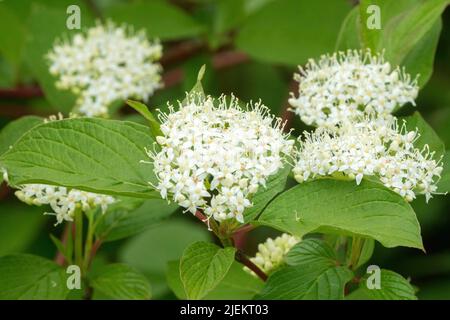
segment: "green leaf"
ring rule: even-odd
[[[206,71],[206,66],[204,65],[203,64],[199,71],[197,77],[196,82],[188,94],[191,96],[193,96],[197,95],[200,97],[204,97],[205,95],[204,90],[202,84],[202,80]],[[183,101],[183,103],[186,102],[186,97]]]
[[[336,50],[340,50],[344,51],[348,49],[359,49],[361,46],[360,22],[359,5],[350,11],[347,16],[344,20],[340,29],[337,40],[336,45]]]
[[[131,100],[127,100],[126,103],[131,107],[141,114],[146,120],[147,118],[150,128],[150,130],[154,138],[158,136],[162,136],[163,134],[160,128],[160,124],[158,120],[155,118],[146,105],[140,102]]]
[[[257,192],[252,198],[253,206],[249,208],[244,211],[244,216],[245,222],[249,222],[256,218],[257,216],[266,206],[273,198],[284,190],[286,185],[286,181],[291,169],[290,165],[285,165],[285,167],[280,170],[275,174],[269,177],[268,181],[266,183],[266,187],[260,186]]]
[[[11,185],[19,185],[29,183],[41,183],[59,185],[94,192],[107,194],[149,198],[160,198],[147,183],[155,180],[151,164],[141,163],[141,161],[149,159],[144,149],[152,145],[153,141],[147,127],[130,122],[100,119],[79,118],[54,121],[34,127],[21,137],[12,148],[0,157],[0,166],[7,169]]]
[[[368,262],[370,259],[372,257],[375,245],[375,241],[372,239],[364,239],[364,243],[362,248],[361,251],[359,259],[355,267],[355,269],[357,269]]]
[[[317,0],[313,1],[303,0],[286,0],[284,1],[273,1],[248,18],[244,24],[236,40],[237,47],[255,58],[266,62],[293,65],[303,64],[310,58],[332,51],[334,47],[338,31],[342,21],[351,8],[350,3],[346,1]]]
[[[243,300],[252,299],[261,289],[264,283],[258,278],[251,275],[243,269],[242,265],[234,261],[228,272],[221,282],[211,291],[204,297],[204,300],[228,300],[232,299]],[[183,284],[180,277],[179,261],[169,261],[167,269],[166,278],[170,288],[179,299],[186,299],[186,295]]]
[[[151,292],[150,285],[146,277],[128,265],[122,264],[110,264],[98,271],[98,276],[94,277],[90,283],[93,288],[100,291],[113,299],[126,300],[147,300],[151,298]]]
[[[57,38],[61,38],[64,35],[68,36],[80,31],[78,30],[68,30],[66,26],[67,13],[66,12],[67,6],[61,6],[57,8],[50,8],[38,4],[32,6],[31,14],[28,23],[29,34],[23,51],[25,62],[43,90],[47,99],[56,110],[67,113],[75,106],[75,96],[69,91],[61,91],[55,87],[56,79],[49,72],[49,63],[45,56],[49,52]],[[82,27],[86,27],[93,24],[93,19],[89,11],[84,5],[80,3],[82,15]]]
[[[320,300],[343,299],[345,284],[353,278],[353,273],[347,268],[343,266],[339,266],[337,259],[332,249],[323,241],[316,239],[306,239],[297,244],[291,249],[286,258],[288,266],[278,270],[270,276],[265,286],[256,299],[269,299],[310,300],[308,299]]]
[[[188,15],[176,7],[162,1],[129,3],[112,7],[105,12],[105,16],[111,18],[115,21],[121,23],[128,23],[132,25],[137,29],[145,28],[148,36],[153,37],[157,37],[163,40],[171,40],[197,36],[203,32],[203,26],[199,24]]]
[[[431,29],[439,19],[446,6],[450,3],[448,0],[429,0],[418,2],[415,6],[390,20],[385,26],[383,30],[383,36],[381,44],[379,44],[379,48],[386,48],[386,56],[388,60],[395,65],[400,64],[408,54]]]
[[[0,34],[0,52],[3,57],[9,62],[16,66],[20,66],[22,55],[22,50],[26,34],[25,28],[22,22],[8,7],[2,4],[0,7],[0,30],[4,30]]]
[[[13,253],[25,252],[36,240],[42,232],[42,229],[48,221],[50,217],[42,215],[43,211],[42,208],[34,206],[29,206],[22,203],[15,203],[8,201],[7,202],[3,201],[1,205],[0,222],[0,256]]]
[[[419,75],[418,84],[422,89],[430,79],[433,72],[435,56],[442,28],[442,19],[438,19],[434,25],[422,38],[416,45],[407,55],[402,62],[402,64],[411,75]]]
[[[0,133],[0,155],[4,153],[24,134],[29,130],[37,125],[42,124],[44,120],[40,117],[34,116],[25,116],[13,121],[9,122],[2,130]]]
[[[152,295],[155,299],[158,297],[163,297],[170,291],[165,276],[168,261],[178,260],[187,246],[196,241],[209,241],[212,237],[211,232],[208,231],[201,222],[194,221],[189,215],[176,214],[136,236],[128,240],[125,244],[121,246],[118,255],[118,261],[123,262],[132,266],[145,274],[152,284]]]
[[[368,279],[371,283],[370,277],[374,277],[374,274],[368,274],[361,279],[359,288],[350,294],[346,299],[351,300],[417,300],[413,286],[405,279],[400,275],[392,271],[381,269],[380,282],[380,289],[375,288],[371,289],[368,288]]]
[[[166,280],[168,284],[169,287],[178,299],[182,300],[186,300],[186,295],[182,281],[181,281],[179,265],[180,265],[180,261],[178,260],[174,260],[176,261],[170,261],[167,263],[166,274]]]
[[[359,186],[353,181],[326,179],[321,179],[300,184],[286,191],[274,199],[263,212],[257,222],[287,232],[300,236],[313,232],[332,233],[346,235],[354,235],[373,238],[387,247],[403,246],[423,249],[419,223],[412,208],[401,196],[377,183],[363,180]]]
[[[34,300],[41,299],[56,300],[65,299],[69,291],[66,285],[66,275],[64,269],[59,266],[55,263],[49,260],[37,256],[26,254],[14,254],[0,257],[0,299],[16,300],[17,299],[27,299]]]
[[[168,204],[166,200],[158,199],[152,199],[143,201],[140,199],[124,199],[120,201],[134,202],[137,206],[123,206],[120,202],[110,208],[107,213],[102,216],[96,231],[96,234],[107,241],[113,241],[121,239],[140,233],[157,224],[162,220],[168,217],[176,211],[178,207],[176,204]]]
[[[184,286],[188,299],[201,299],[209,292],[216,287],[225,276],[234,261],[235,248],[229,247],[223,249],[214,244],[205,242],[195,242],[187,248],[184,252],[180,262],[180,276]]]
[[[425,121],[419,112],[415,112],[413,115],[402,118],[406,121],[406,126],[409,131],[415,131],[417,127],[420,136],[414,143],[415,147],[421,149],[427,144],[432,152],[436,152],[435,153],[434,159],[438,160],[445,152],[445,148],[444,144],[432,127]]]

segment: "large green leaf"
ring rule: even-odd
[[[343,299],[345,284],[353,278],[353,273],[346,267],[340,266],[333,251],[325,242],[315,239],[307,239],[302,241],[292,248],[286,259],[288,266],[278,270],[270,276],[264,288],[257,297],[259,299],[287,299],[292,300],[305,299],[324,300],[339,299]]]
[[[253,206],[249,208],[244,211],[244,218],[246,222],[252,221],[265,207],[275,196],[283,191],[286,185],[286,181],[288,176],[291,169],[290,165],[285,165],[285,167],[275,174],[270,177],[266,183],[266,187],[260,186],[257,192],[252,199]]]
[[[395,65],[400,64],[408,54],[433,27],[439,19],[446,6],[450,3],[448,0],[429,0],[425,1],[420,1],[409,9],[394,17],[383,27],[383,36],[378,48],[384,48],[386,51],[386,56],[389,61]]]
[[[321,0],[310,1],[306,0],[286,0],[282,1],[273,1],[248,18],[237,37],[237,47],[256,58],[267,62],[294,65],[303,64],[310,58],[333,51],[340,24],[351,7],[349,1]]]
[[[234,261],[235,248],[229,247],[223,249],[214,244],[206,242],[195,242],[187,248],[184,252],[180,262],[180,276],[188,299],[201,299],[209,292],[216,287],[225,276]]]
[[[166,200],[158,199],[151,199],[143,201],[140,199],[133,198],[131,199],[122,199],[121,202],[127,202],[131,205],[118,203],[117,205],[110,208],[107,213],[102,216],[99,224],[96,230],[96,233],[107,241],[112,241],[128,237],[144,231],[158,223],[165,218],[169,217],[178,207],[176,204],[168,204]]]
[[[203,30],[203,26],[199,24],[188,15],[176,7],[162,1],[151,1],[113,6],[106,11],[105,15],[120,23],[124,22],[133,25],[136,29],[145,28],[148,36],[153,37],[157,37],[164,40],[170,40],[196,36],[200,34]]]
[[[336,46],[336,50],[359,49],[361,46],[361,42],[362,42],[360,29],[361,27],[360,23],[360,19],[359,6],[357,6],[350,11],[347,16],[344,20],[340,29],[337,39]]]
[[[0,155],[4,153],[24,134],[29,130],[35,126],[43,123],[43,119],[39,117],[35,116],[25,116],[14,121],[10,122],[4,127],[0,133]]]
[[[386,247],[405,246],[423,249],[419,223],[414,212],[409,204],[397,194],[378,183],[363,180],[359,186],[353,181],[326,179],[320,179],[298,185],[283,193],[272,201],[259,218],[258,222],[295,235],[302,236],[313,231],[328,233],[334,233],[346,235],[355,235],[372,238],[380,242]]]
[[[66,284],[66,277],[65,270],[52,261],[40,257],[27,254],[15,254],[6,256],[0,258],[0,299],[47,299],[51,300],[58,299],[65,299],[69,291]]]
[[[374,276],[374,274],[368,274],[361,278],[359,288],[350,294],[346,299],[353,300],[417,300],[413,286],[404,278],[400,275],[392,271],[380,269],[380,289],[375,288],[369,289],[367,282],[368,278]]]
[[[226,275],[217,286],[208,293],[204,298],[204,300],[228,300],[232,299],[243,300],[251,299],[260,291],[263,286],[262,280],[251,275],[243,269],[242,265],[234,261]],[[167,269],[166,278],[170,288],[179,299],[186,299],[186,295],[183,284],[180,277],[179,261],[169,261]]]
[[[41,183],[62,185],[88,191],[108,194],[151,198],[158,197],[147,182],[155,180],[151,164],[140,162],[149,159],[145,152],[144,148],[152,146],[153,140],[147,127],[135,123],[101,119],[78,118],[50,122],[35,127],[22,136],[11,149],[0,157],[0,166],[7,169],[11,185],[19,185],[27,183]]]
[[[128,300],[148,300],[151,296],[150,285],[146,277],[128,265],[122,264],[112,264],[104,267],[100,270],[98,270],[98,274],[90,283],[93,288],[100,291],[113,299]]]

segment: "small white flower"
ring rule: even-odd
[[[280,236],[274,239],[268,238],[265,242],[258,245],[258,251],[255,257],[249,259],[265,273],[269,274],[283,264],[284,262],[285,255],[289,252],[292,247],[301,241],[300,237],[293,236],[285,233]],[[256,274],[248,268],[244,266],[244,270],[256,276]]]
[[[300,66],[300,74],[295,74],[294,79],[299,82],[298,98],[292,92],[289,102],[293,108],[291,111],[295,112],[306,124],[325,127],[333,127],[341,122],[354,117],[360,117],[366,115],[375,115],[381,118],[390,118],[393,111],[397,108],[407,103],[414,104],[419,90],[416,79],[411,81],[411,77],[399,68],[392,69],[389,63],[384,60],[383,54],[372,55],[370,51],[365,52],[354,50],[349,50],[345,52],[341,52],[330,55],[322,55],[318,61],[310,59],[303,70]]]
[[[47,55],[50,62],[50,72],[58,78],[56,85],[59,89],[72,91],[77,97],[76,106],[77,112],[88,117],[103,116],[107,115],[109,106],[115,101],[130,98],[146,100],[153,94],[155,90],[161,87],[161,66],[156,62],[162,56],[162,47],[157,40],[150,43],[147,39],[146,34],[142,31],[135,33],[132,27],[124,25],[118,26],[111,22],[104,25],[99,23],[94,27],[89,29],[84,33],[76,34],[71,41],[59,41]]]
[[[414,142],[419,136],[417,131],[407,131],[405,124],[399,126],[395,117],[389,120],[373,119],[369,118],[358,119],[356,122],[346,121],[334,129],[318,128],[312,133],[305,133],[305,139],[301,143],[298,154],[298,160],[293,170],[295,178],[299,183],[322,176],[328,176],[345,175],[360,184],[364,176],[376,176],[387,187],[404,197],[407,201],[411,201],[419,194],[425,194],[427,202],[436,191],[436,186],[442,171],[441,161],[433,159],[434,153],[429,151],[428,144],[421,150],[414,147]]]
[[[215,98],[187,95],[187,101],[176,110],[170,105],[168,114],[161,113],[159,117],[162,123],[161,128],[164,135],[157,139],[161,147],[160,152],[147,152],[154,162],[154,170],[159,182],[156,187],[164,198],[174,201],[194,214],[197,210],[201,210],[210,218],[220,221],[234,218],[241,223],[244,223],[243,211],[252,205],[250,199],[260,185],[264,186],[268,177],[276,173],[285,163],[291,155],[294,141],[288,139],[288,134],[283,133],[283,125],[280,120],[270,115],[268,109],[260,103],[248,105],[245,109],[240,107],[235,97],[214,99]]]
[[[96,207],[101,207],[103,213],[105,213],[108,206],[116,201],[113,197],[74,189],[68,190],[64,187],[54,186],[42,184],[29,184],[21,186],[15,193],[18,199],[30,205],[48,205],[52,208],[53,212],[47,212],[46,215],[55,215],[57,220],[57,225],[65,221],[72,221],[74,212],[76,207],[80,207],[83,211],[87,211]]]

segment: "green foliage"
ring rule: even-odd
[[[155,118],[146,105],[140,102],[131,100],[127,100],[127,104],[138,112],[147,120],[150,127],[150,130],[154,139],[158,136],[162,136],[163,135],[160,129],[160,124],[156,118]]]
[[[135,123],[100,119],[79,118],[51,122],[35,127],[29,131],[7,152],[0,157],[0,164],[8,170],[11,185],[18,185],[26,183],[43,183],[59,185],[100,193],[149,198],[157,197],[147,182],[155,181],[152,170],[152,165],[140,162],[148,159],[145,148],[151,148],[153,140],[146,127]]]
[[[248,18],[241,30],[236,41],[238,48],[246,52],[255,58],[272,63],[280,63],[290,65],[297,65],[305,63],[310,58],[315,57],[333,50],[338,30],[342,20],[350,9],[349,3],[345,1],[323,0],[308,1],[304,0],[287,0],[283,1],[273,1]]]
[[[56,299],[65,299],[68,293],[66,282],[65,270],[53,262],[40,257],[26,254],[14,254],[5,256],[0,258],[0,291],[0,299],[47,299],[51,300]]]
[[[328,179],[322,179],[300,184],[283,193],[274,199],[264,211],[257,222],[287,232],[301,236],[311,232],[335,233],[345,235],[355,235],[372,238],[380,242],[387,247],[404,246],[422,249],[423,248],[419,224],[414,212],[408,203],[397,194],[378,183],[367,181],[363,181],[358,187],[354,181],[348,181]]]
[[[66,7],[61,3],[62,7],[52,8],[44,6],[39,4],[32,6],[27,28],[34,31],[27,38],[23,51],[26,64],[44,91],[46,97],[52,106],[63,112],[68,113],[75,106],[75,99],[74,95],[67,91],[58,90],[55,86],[56,79],[49,73],[49,63],[45,56],[49,52],[57,38],[62,38],[65,34],[66,38],[78,30],[68,30],[66,26]],[[83,14],[83,20],[82,25],[86,27],[93,24],[93,19],[87,8],[80,3]]]
[[[92,279],[90,283],[95,290],[98,290],[110,297],[114,299],[127,300],[148,300],[151,296],[151,292],[150,285],[146,277],[128,265],[122,264],[110,264],[97,271],[98,275]]]
[[[152,199],[144,201],[140,199],[125,198],[120,200],[117,204],[110,207],[107,213],[102,216],[96,229],[97,235],[106,241],[112,241],[121,239],[132,236],[160,223],[164,219],[169,217],[178,207],[176,204],[167,204],[166,200],[158,199]]]
[[[203,299],[206,300],[226,300],[235,299],[244,300],[251,299],[263,288],[263,281],[251,275],[243,269],[242,265],[234,261],[233,263],[225,276],[216,287],[209,292]],[[167,282],[174,294],[180,299],[187,299],[183,284],[181,280],[179,266],[180,262],[178,261],[171,261],[168,263],[166,275]]]
[[[172,217],[152,227],[126,242],[120,249],[118,253],[118,260],[134,267],[145,274],[151,280],[153,297],[159,297],[167,293],[169,289],[165,279],[167,265],[169,261],[178,260],[181,256],[185,248],[191,243],[197,241],[210,241],[211,237],[211,233],[206,230],[202,224],[195,224],[189,221],[180,220],[179,217]]]
[[[360,284],[359,288],[350,294],[346,299],[351,300],[416,300],[415,291],[412,285],[404,278],[400,275],[392,271],[381,269],[380,284],[380,289],[375,288],[369,289],[368,284],[368,279],[374,275],[368,274],[360,279]]]
[[[69,30],[66,25],[68,0],[8,0],[0,5],[0,126],[0,169],[6,168],[11,188],[30,183],[42,183],[113,195],[117,201],[103,214],[99,208],[78,215],[76,223],[55,229],[43,212],[50,208],[15,203],[10,191],[2,185],[0,212],[0,299],[82,299],[90,296],[94,299],[157,299],[166,298],[191,299],[323,299],[415,300],[417,290],[401,274],[381,269],[380,289],[368,289],[375,276],[360,269],[375,256],[377,263],[413,278],[413,283],[420,283],[419,298],[448,297],[448,255],[437,252],[447,231],[448,198],[436,196],[428,206],[421,197],[411,207],[402,197],[378,183],[377,179],[368,176],[360,185],[344,178],[324,178],[296,185],[289,175],[293,167],[287,165],[269,178],[252,198],[253,205],[244,211],[245,225],[211,220],[212,232],[188,213],[183,217],[177,203],[167,203],[153,187],[157,182],[147,150],[157,150],[156,137],[162,135],[159,121],[145,104],[130,100],[126,101],[138,114],[122,114],[123,101],[116,101],[111,117],[117,120],[77,118],[45,123],[40,116],[27,116],[8,122],[24,111],[44,115],[56,111],[67,113],[74,108],[75,97],[71,92],[56,89],[54,77],[50,75],[47,54],[57,39],[69,39],[80,30]],[[96,0],[75,3],[81,7],[82,29],[93,26],[95,18],[130,24],[136,31],[144,28],[149,39],[160,38],[164,48],[164,82],[176,85],[156,91],[149,104],[166,110],[165,102],[185,101],[183,92],[202,96],[234,93],[242,102],[262,100],[275,115],[289,119],[286,101],[292,88],[292,67],[335,50],[363,49],[382,52],[393,67],[404,67],[423,87],[416,102],[423,116],[408,105],[402,111],[399,124],[404,120],[408,130],[417,130],[420,135],[414,145],[421,150],[426,144],[444,166],[438,192],[450,192],[450,154],[434,129],[445,138],[450,114],[444,107],[448,105],[448,36],[443,30],[449,19],[440,17],[450,0],[362,0],[354,5],[348,0],[243,0],[146,1]],[[274,236],[279,230],[304,238],[293,247],[276,270],[269,271],[266,282],[246,271],[234,256],[238,247],[241,258],[248,249],[249,257],[262,236]],[[20,253],[29,252],[52,258],[57,250],[71,265],[75,247],[83,270],[82,278],[83,290],[69,291],[66,284],[68,276],[61,266],[43,257]],[[369,29],[367,22],[373,18],[372,4],[380,7],[381,28]],[[376,241],[388,248],[400,246],[423,249],[422,232],[430,256],[416,250],[391,251],[376,245]],[[31,98],[21,92],[30,86],[42,88],[45,97]],[[236,247],[221,248],[212,242],[213,236]],[[296,134],[307,128],[289,120]],[[254,59],[242,62],[239,50]],[[436,74],[425,88],[435,66]],[[413,209],[417,211],[423,232]]]
[[[196,242],[189,246],[184,252],[180,262],[180,276],[188,299],[201,299],[210,291],[216,287],[224,277],[234,261],[235,250],[232,246],[223,249],[211,243],[203,242]]]
[[[12,147],[12,146],[22,135],[35,126],[43,123],[43,119],[39,117],[35,116],[25,116],[9,123],[4,127],[0,133],[0,155],[4,153]]]
[[[257,297],[259,299],[287,299],[291,300],[296,299],[304,300],[317,299],[325,300],[334,299],[344,299],[344,285],[353,278],[353,273],[346,267],[340,265],[332,249],[325,243],[319,240],[313,239],[308,239],[302,241],[291,249],[286,259],[287,266],[277,271],[270,276],[262,291]]]
[[[251,221],[257,217],[271,200],[285,189],[286,183],[287,178],[292,168],[286,164],[285,167],[275,174],[269,178],[266,183],[266,187],[262,186],[258,189],[257,193],[252,197],[253,207],[247,208],[244,212],[244,219],[247,223]]]
[[[149,37],[157,37],[163,40],[170,40],[191,37],[199,35],[203,30],[203,26],[187,15],[181,10],[173,6],[166,2],[160,1],[145,2],[119,5],[111,7],[106,11],[105,16],[111,18],[115,21],[121,23],[128,23],[134,25],[136,29],[145,28],[146,32]]]
[[[18,17],[5,6],[3,4],[0,8],[0,30],[9,30],[9,32],[0,32],[0,53],[10,62],[16,66],[16,67],[20,65],[22,56],[22,49],[24,41],[26,34],[25,29]]]
[[[36,239],[41,231],[44,224],[48,221],[48,217],[43,216],[41,208],[28,206],[20,204],[3,203],[1,207],[0,220],[0,256],[13,253],[24,252]]]

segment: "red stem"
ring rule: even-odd
[[[71,230],[71,223],[66,223],[63,233],[61,237],[61,241],[64,246],[66,246],[68,238],[69,233]],[[65,258],[63,254],[58,250],[54,260],[58,265],[63,266],[65,261]]]
[[[248,257],[239,250],[236,253],[236,260],[244,265],[254,272],[261,280],[266,281],[268,277],[261,269],[250,260],[249,261]]]

